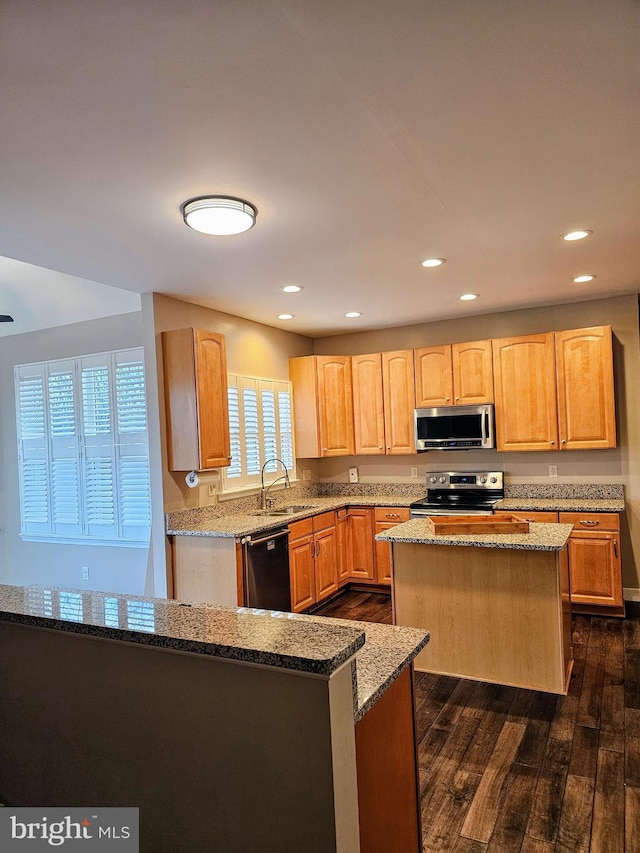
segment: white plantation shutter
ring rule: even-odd
[[[15,369],[21,500],[22,536],[73,541],[78,539],[109,543],[148,543],[150,530],[150,495],[147,426],[143,355],[141,348],[33,365],[22,365]]]
[[[260,485],[262,465],[268,460],[278,457],[287,465],[291,479],[295,477],[295,457],[294,453],[291,390],[291,383],[230,374],[228,378],[228,401],[231,447],[231,465],[221,471],[222,487],[225,492]],[[265,482],[269,483],[283,474],[282,467],[276,462],[272,462],[265,467]]]

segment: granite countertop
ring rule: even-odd
[[[360,719],[385,690],[428,642],[429,634],[420,629],[309,616],[284,612],[207,605],[82,590],[70,590],[37,586],[23,587],[0,585],[0,620],[174,650],[328,676],[350,659],[355,659],[354,700],[354,719]]]
[[[408,507],[410,502],[416,498],[380,496],[358,496],[348,497],[318,497],[302,498],[289,503],[308,506],[309,508],[292,514],[276,515],[263,514],[257,509],[252,512],[213,516],[209,515],[204,507],[202,510],[181,511],[167,514],[167,535],[199,536],[203,537],[228,538],[247,536],[261,531],[285,527],[290,523],[314,516],[322,512],[335,510],[352,506]]]
[[[625,499],[595,499],[573,498],[531,497],[508,497],[496,504],[496,511],[508,511],[515,510],[532,511],[607,512],[621,513],[625,511]]]
[[[470,546],[492,548],[531,550],[558,551],[564,547],[573,529],[572,524],[555,524],[531,523],[529,533],[524,534],[460,534],[434,535],[426,519],[414,519],[395,526],[389,530],[376,535],[376,540],[414,544]]]

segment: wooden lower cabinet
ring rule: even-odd
[[[624,615],[624,609],[620,551],[620,530],[619,515],[615,513],[570,513],[560,512],[559,518],[560,523],[569,523],[575,525],[568,544],[569,554],[571,601],[574,612],[606,612],[612,615]]]
[[[407,667],[376,703],[356,725],[355,730],[360,836],[360,853],[420,853],[422,848],[421,839],[420,810],[412,667]]]
[[[374,547],[374,509],[369,507],[350,507],[348,511],[348,537],[349,575],[352,580],[361,580],[375,582]]]
[[[376,541],[374,540],[376,576],[378,583],[385,584],[390,586],[392,582],[392,566],[391,547],[389,543]],[[410,519],[410,509],[402,507],[397,508],[375,508],[374,514],[376,535]]]
[[[291,593],[291,606],[293,612],[301,612],[338,590],[338,576],[336,518],[336,512],[326,512],[314,517],[289,524],[289,562]]]
[[[336,554],[338,573],[338,584],[341,586],[349,581],[349,527],[348,512],[346,508],[336,511]]]

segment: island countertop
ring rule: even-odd
[[[426,520],[422,518],[402,523],[382,533],[376,535],[376,540],[391,542],[432,545],[452,545],[456,546],[543,551],[560,551],[566,544],[573,529],[572,524],[538,523],[531,523],[529,533],[513,534],[459,534],[435,535]]]
[[[427,643],[430,636],[425,630],[303,615],[284,612],[208,605],[91,591],[35,586],[24,587],[0,585],[0,620],[107,639],[316,674],[328,677],[349,659],[354,659],[354,716],[358,721]]]

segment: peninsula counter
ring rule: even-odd
[[[532,523],[528,534],[433,535],[426,519],[415,519],[398,525],[375,538],[392,543],[394,580],[393,599],[396,624],[417,627],[429,626],[432,641],[416,658],[415,669],[561,694],[566,693],[572,666],[571,629],[568,564],[566,544],[572,530],[572,525]]]

